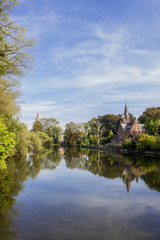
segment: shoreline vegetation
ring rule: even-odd
[[[97,145],[93,146],[94,145],[83,146],[83,148],[90,149],[102,150],[103,151],[115,152],[127,155],[138,155],[152,157],[156,157],[160,158],[160,151],[156,152],[152,151],[147,151],[141,152],[134,150],[132,150],[122,149],[120,145],[111,144],[110,146],[109,144],[105,146],[95,146]]]
[[[9,156],[22,155],[22,156],[26,155],[30,152],[39,152],[44,148],[48,149],[63,144],[73,147],[85,147],[101,149],[101,148],[109,150],[116,149],[124,153],[129,153],[133,152],[143,154],[153,154],[159,157],[160,147],[160,107],[151,107],[146,109],[138,119],[139,123],[144,125],[147,134],[139,135],[136,139],[129,135],[118,147],[111,143],[114,137],[116,137],[117,131],[120,124],[121,116],[122,115],[108,114],[96,117],[87,122],[81,123],[77,123],[71,122],[66,124],[65,130],[63,134],[58,121],[54,118],[39,118],[39,113],[33,125],[32,130],[27,130],[27,126],[19,121],[17,115],[19,112],[20,106],[16,103],[21,93],[19,89],[21,79],[31,65],[33,58],[32,60],[31,50],[34,45],[35,40],[26,38],[25,33],[27,29],[17,26],[12,19],[12,10],[19,3],[15,0],[8,0],[10,1],[1,0],[0,13],[0,170],[6,170],[7,166],[5,161]],[[128,116],[131,121],[135,119],[133,115],[127,112]]]

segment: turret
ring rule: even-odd
[[[124,114],[121,115],[121,123],[126,123],[130,122],[130,116],[128,110],[127,104],[125,104]]]

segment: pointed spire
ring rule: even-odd
[[[125,104],[124,116],[126,117],[129,116],[128,108],[126,103]]]
[[[37,112],[37,114],[36,121],[40,121],[39,114],[39,112]]]

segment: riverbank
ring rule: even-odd
[[[114,144],[110,145],[109,144],[105,146],[92,146],[94,145],[90,146],[92,145],[88,146],[83,146],[83,148],[92,149],[94,149],[106,151],[110,151],[124,154],[135,155],[142,155],[150,157],[156,157],[160,158],[160,152],[156,152],[150,151],[139,152],[135,150],[129,150],[120,148],[120,146],[118,145],[112,145]]]

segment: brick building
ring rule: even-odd
[[[116,137],[114,140],[115,141],[118,143],[119,143],[123,142],[126,137],[131,136],[134,138],[136,138],[141,134],[142,134],[146,133],[144,129],[144,124],[139,124],[136,118],[134,118],[131,122],[131,118],[130,115],[128,111],[127,105],[125,104],[124,114],[121,115],[121,118],[119,127],[117,132]]]

